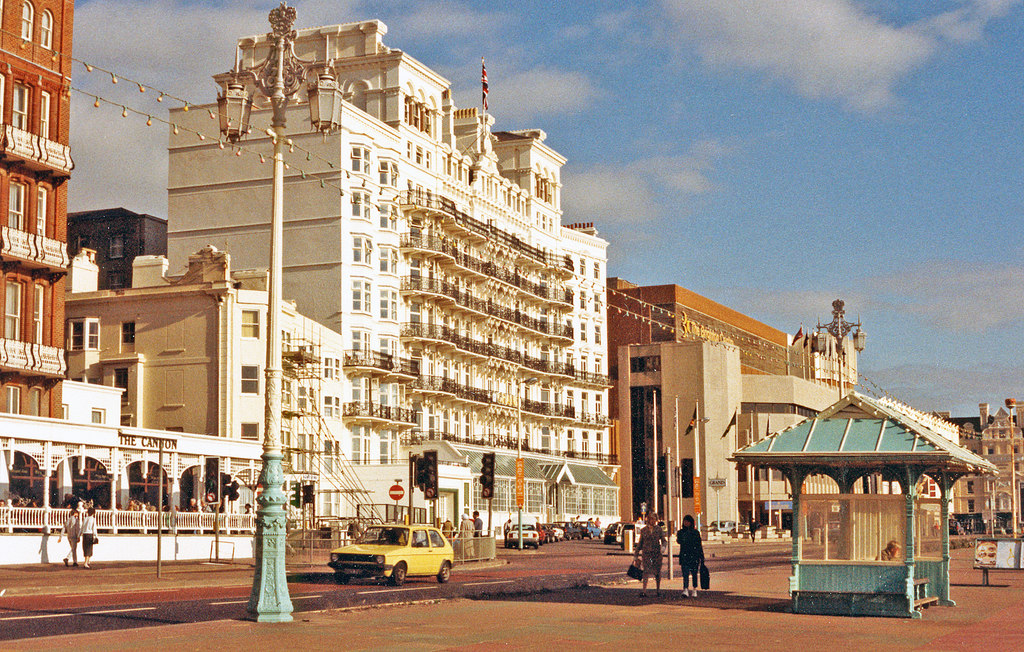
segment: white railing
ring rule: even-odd
[[[1,146],[4,152],[8,155],[21,159],[32,166],[69,174],[73,168],[73,162],[70,155],[70,147],[21,129],[6,123],[3,127]]]
[[[181,534],[209,534],[214,532],[214,519],[219,515],[219,531],[226,534],[242,534],[255,532],[256,514],[222,514],[186,512],[164,512],[164,531]],[[60,508],[10,507],[0,507],[0,532],[30,531],[60,531],[71,513],[70,509]],[[96,510],[96,521],[98,531],[116,533],[155,533],[160,523],[158,512],[113,510]]]
[[[66,369],[66,364],[63,350],[55,347],[4,338],[0,338],[0,366],[52,376],[64,376]]]

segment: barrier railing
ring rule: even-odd
[[[171,533],[192,534],[213,534],[216,517],[220,518],[219,531],[226,534],[250,534],[255,532],[256,514],[224,514],[185,512],[164,512],[164,530]],[[72,509],[62,508],[5,507],[0,507],[0,532],[8,532],[60,531],[71,513]],[[98,531],[114,533],[154,533],[159,529],[159,512],[115,510],[97,510],[95,516]]]

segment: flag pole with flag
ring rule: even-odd
[[[485,61],[483,57],[481,57],[481,63],[482,71],[481,75],[482,95],[482,103],[483,111],[486,113],[488,109],[488,97],[489,89]]]

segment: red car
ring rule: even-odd
[[[538,523],[536,527],[538,534],[539,545],[542,545],[548,542],[549,534],[547,530],[542,524]]]

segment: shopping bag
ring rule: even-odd
[[[630,578],[639,580],[642,579],[643,575],[642,569],[634,563],[631,563],[627,570],[627,574]]]
[[[710,574],[708,568],[702,561],[699,571],[700,588],[703,590],[708,590],[710,585]]]

